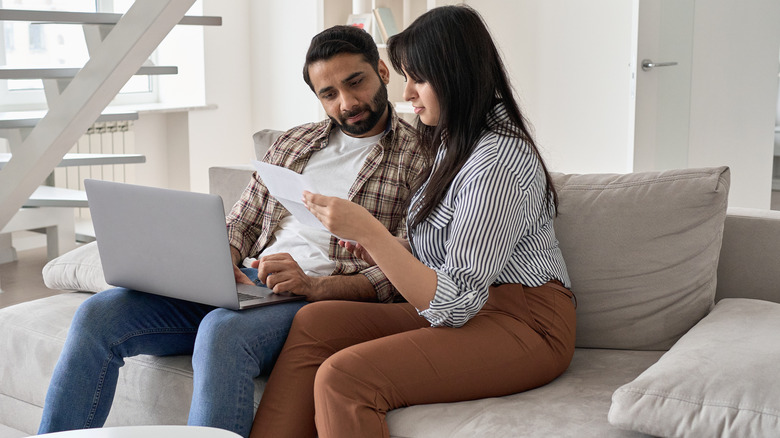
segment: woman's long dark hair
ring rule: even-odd
[[[440,108],[440,119],[435,127],[424,126],[418,119],[418,127],[423,148],[429,155],[435,153],[443,134],[446,138],[446,154],[432,175],[410,224],[411,228],[422,222],[442,200],[455,176],[468,159],[486,129],[496,130],[516,136],[528,144],[542,165],[546,178],[547,200],[557,207],[557,194],[525,120],[516,101],[503,64],[492,38],[481,16],[469,6],[440,6],[423,14],[401,33],[390,38],[388,42],[388,56],[395,70],[403,75],[406,70],[408,80],[427,82],[434,89]],[[503,103],[510,121],[501,127],[490,122],[491,111],[498,102]]]

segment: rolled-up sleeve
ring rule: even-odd
[[[487,301],[489,288],[505,268],[519,241],[529,227],[528,212],[539,211],[540,206],[533,206],[534,190],[520,180],[513,169],[500,164],[495,164],[470,177],[453,191],[454,195],[436,208],[423,226],[429,227],[429,237],[424,240],[432,246],[443,245],[443,264],[432,266],[437,275],[437,289],[428,309],[423,310],[418,313],[431,322],[432,326],[460,327],[479,312]],[[450,200],[452,205],[444,204]]]
[[[268,200],[268,191],[255,172],[250,182],[243,192],[240,198],[232,208],[226,219],[228,235],[230,245],[240,252],[242,258],[249,256],[251,251],[257,240],[261,232],[261,226],[264,213],[263,207]]]

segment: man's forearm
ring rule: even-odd
[[[242,258],[239,252],[235,247],[231,246],[230,247],[231,257],[234,265],[236,265],[241,266]]]
[[[355,274],[353,275],[338,275],[319,277],[314,277],[314,293],[308,295],[310,301],[331,300],[345,300],[356,301],[377,302],[377,297],[376,292],[372,283],[363,274]]]

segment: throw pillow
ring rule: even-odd
[[[780,361],[780,345],[775,340],[780,330],[780,304],[766,301],[740,298],[721,300],[711,312],[686,334],[652,366],[631,382],[617,389],[613,395],[608,421],[615,426],[657,436],[692,437],[738,437],[749,436],[762,437],[777,436],[780,429],[780,381],[777,377],[777,368]]]
[[[577,347],[653,350],[665,350],[709,312],[714,303],[717,269],[726,212],[730,173],[726,167],[621,174],[552,175],[561,201],[554,226],[578,302],[577,317]]]
[[[77,291],[99,292],[111,288],[105,281],[96,242],[91,242],[66,253],[50,261],[44,266],[42,273],[45,285],[49,288],[53,289]]]

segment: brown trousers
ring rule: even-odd
[[[515,283],[491,287],[488,301],[480,312],[460,328],[432,327],[410,304],[385,304],[332,301],[314,303],[302,308],[295,317],[289,336],[267,384],[254,421],[251,437],[335,437],[390,437],[384,416],[389,410],[410,405],[468,400],[512,394],[544,385],[565,371],[573,356],[576,319],[572,293],[557,282],[550,282],[540,287],[527,288]]]

